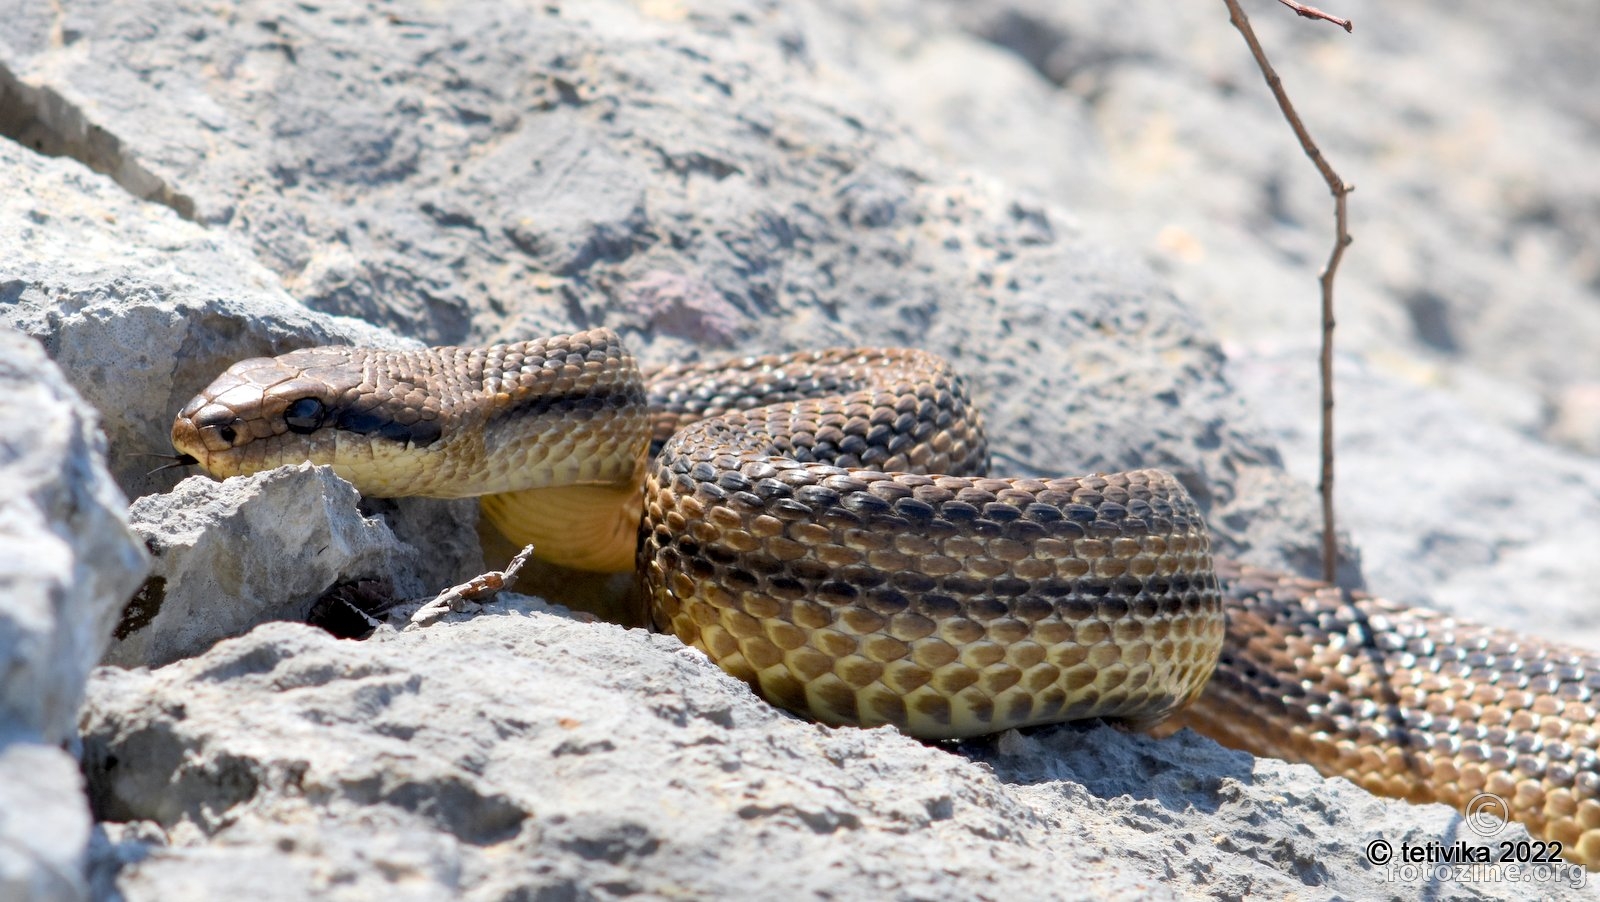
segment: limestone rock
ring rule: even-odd
[[[599,0],[534,9],[481,0],[440,12],[424,4],[378,13],[359,6],[265,2],[223,17],[163,4],[64,5],[74,44],[55,50],[37,17],[0,20],[18,81],[47,83],[172,191],[190,200],[209,244],[196,264],[245,249],[260,262],[238,267],[269,324],[231,307],[222,323],[238,356],[352,335],[284,305],[271,277],[313,310],[357,317],[431,343],[454,343],[606,325],[622,331],[645,363],[836,344],[913,344],[950,356],[973,380],[988,415],[1002,472],[1039,475],[1159,465],[1175,469],[1213,514],[1225,547],[1238,554],[1252,542],[1264,561],[1304,565],[1315,517],[1303,488],[1259,478],[1253,487],[1272,492],[1277,535],[1227,527],[1240,479],[1278,468],[1276,454],[1220,379],[1223,358],[1183,305],[1134,261],[1085,236],[1071,219],[991,178],[949,169],[891,122],[876,89],[831,78],[839,27],[818,8],[730,2],[683,22],[667,8]],[[135,410],[142,450],[161,449],[165,421],[201,384],[221,345],[166,317],[171,334],[121,337],[157,376],[134,397],[105,400]],[[177,213],[154,206],[164,228],[197,241]],[[118,74],[153,66],[164,72],[160,85]],[[160,297],[194,284],[187,278],[157,281]],[[86,353],[73,370],[107,365]]]
[[[11,330],[0,330],[0,435],[7,437],[0,445],[0,587],[0,659],[7,675],[0,693],[0,723],[55,743],[71,736],[88,669],[98,660],[123,601],[132,593],[148,566],[142,549],[127,525],[124,500],[104,469],[104,443],[93,411],[75,394],[36,342]]]
[[[1357,191],[1349,200],[1354,242],[1338,277],[1337,511],[1360,548],[1367,589],[1411,603],[1433,604],[1478,620],[1595,645],[1600,639],[1593,610],[1600,526],[1594,415],[1600,341],[1600,176],[1585,162],[1596,154],[1594,92],[1600,61],[1584,40],[1600,23],[1597,7],[1564,3],[1534,11],[1478,0],[1399,5],[1352,0],[1334,10],[1357,23],[1353,35],[1273,9],[1249,10],[1255,28],[1320,149]],[[989,172],[1071,210],[1087,230],[1144,256],[1225,342],[1232,377],[1275,433],[1297,481],[1319,480],[1317,370],[1319,311],[1315,276],[1332,246],[1332,204],[1321,178],[1301,153],[1226,13],[1214,4],[1187,4],[1158,14],[1115,0],[884,4],[859,30],[892,40],[856,40],[851,47],[916,133],[955,162]],[[1280,530],[1269,511],[1240,504],[1210,520],[1251,533],[1247,558],[1263,545],[1255,529]],[[1256,486],[1274,474],[1241,474],[1240,498],[1272,497]]]
[[[22,900],[85,899],[87,889],[83,871],[90,824],[78,775],[69,757],[56,746],[75,735],[77,713],[89,672],[107,642],[118,612],[148,567],[142,547],[128,528],[123,498],[104,468],[104,442],[94,413],[70,387],[38,343],[14,331],[0,327],[0,599],[0,785],[0,897]]]
[[[384,592],[397,599],[430,596],[484,566],[473,544],[476,502],[414,501],[412,506],[431,510],[423,531],[404,542],[384,519],[361,516],[356,491],[328,468],[305,465],[217,482],[205,477],[188,478],[171,493],[142,497],[131,507],[132,524],[154,556],[153,572],[123,614],[103,663],[126,667],[157,666],[201,653],[220,639],[241,634],[268,620],[305,621],[315,602],[337,586],[365,579],[381,581]]]
[[[76,902],[90,898],[86,874],[91,832],[91,817],[78,764],[72,755],[51,745],[19,739],[9,730],[0,740],[0,897],[17,902]]]
[[[112,473],[129,498],[172,487],[182,473],[156,470],[160,462],[149,455],[169,453],[172,415],[217,374],[237,359],[282,353],[306,345],[360,342],[392,346],[406,342],[365,324],[312,313],[288,297],[274,279],[238,242],[183,220],[166,208],[134,200],[105,178],[88,172],[74,161],[41,158],[8,141],[0,140],[0,178],[19,189],[0,192],[0,220],[16,226],[0,229],[0,324],[24,331],[40,341],[74,388],[99,411],[108,439]]]
[[[1251,759],[1187,733],[1166,742],[1100,728],[1062,727],[949,749],[924,745],[891,730],[828,729],[784,715],[671,638],[553,616],[509,595],[474,617],[349,644],[296,624],[271,624],[161,671],[102,671],[85,718],[86,761],[98,812],[165,838],[122,872],[118,885],[128,902],[172,898],[177,886],[210,898],[240,892],[266,900],[395,895],[418,899],[588,898],[600,896],[1078,899],[1323,894],[1363,899],[1422,890],[1422,884],[1389,883],[1361,857],[1368,840],[1454,842],[1457,820],[1450,810],[1377,800],[1343,781],[1325,781],[1307,768]],[[1495,885],[1462,884],[1466,898],[1495,898]]]

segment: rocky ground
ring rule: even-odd
[[[152,469],[175,410],[231,360],[329,341],[449,344],[607,324],[649,362],[834,343],[918,344],[948,356],[975,380],[1004,472],[1042,473],[1166,466],[1201,499],[1226,554],[1303,573],[1314,567],[1315,271],[1331,240],[1326,192],[1286,133],[1220,4],[815,2],[329,3],[0,3],[0,246],[0,501],[0,662],[0,896],[31,899],[795,897],[982,898],[1527,895],[1515,884],[1394,880],[1364,859],[1367,842],[1471,839],[1451,811],[1384,801],[1300,767],[1250,759],[1188,733],[1163,741],[1073,726],[932,748],[887,731],[827,730],[778,713],[678,643],[509,595],[482,614],[351,643],[295,623],[336,583],[413,597],[481,570],[471,503],[363,501],[332,476],[307,467],[219,484]],[[1516,7],[1475,2],[1344,5],[1354,36],[1257,3],[1257,22],[1314,132],[1351,182],[1356,241],[1342,278],[1341,509],[1353,543],[1341,574],[1380,593],[1600,647],[1593,586],[1600,575],[1600,182],[1586,163],[1600,139],[1589,5]]]

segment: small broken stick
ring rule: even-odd
[[[425,604],[411,616],[410,623],[419,626],[430,625],[449,613],[464,611],[470,606],[481,605],[512,583],[517,573],[527,561],[534,549],[531,544],[524,547],[511,560],[503,571],[491,571],[475,577],[467,582],[447,589]]]

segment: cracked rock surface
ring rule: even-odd
[[[483,568],[475,544],[475,503],[414,500],[409,507],[430,517],[427,526],[414,530],[410,519],[357,514],[358,496],[353,487],[327,469],[304,465],[217,484],[203,477],[188,478],[172,492],[137,499],[130,512],[133,529],[143,537],[153,559],[152,574],[125,609],[102,662],[125,667],[158,666],[201,653],[219,640],[272,620],[306,621],[315,602],[333,587],[362,580],[382,581],[385,594],[400,599],[421,597]],[[418,545],[431,551],[421,556]]]
[[[1170,898],[1318,893],[1369,898],[1388,892],[1379,875],[1358,863],[1364,842],[1381,837],[1397,843],[1452,836],[1454,814],[1375,799],[1347,783],[1325,781],[1308,770],[1226,751],[1190,733],[1165,743],[1108,729],[1065,728],[975,744],[956,755],[889,730],[831,730],[781,714],[674,639],[611,626],[578,624],[511,596],[471,619],[351,644],[298,624],[272,624],[159,672],[101,670],[85,720],[86,765],[98,814],[118,822],[153,821],[166,841],[118,882],[127,899],[161,899],[176,884],[265,899],[390,897],[482,899],[640,896],[835,898]]]

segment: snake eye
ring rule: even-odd
[[[290,431],[299,434],[307,434],[315,431],[322,426],[326,415],[326,407],[319,399],[307,397],[294,401],[285,411],[284,419]]]

